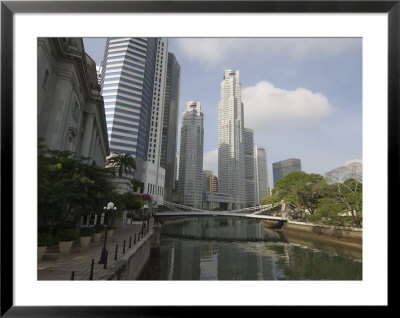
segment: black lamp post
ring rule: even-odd
[[[108,213],[112,210],[116,210],[117,208],[115,207],[113,202],[109,202],[106,207],[102,208],[104,209],[106,223],[105,221],[106,226],[104,238],[104,243],[100,259],[98,263],[101,264],[105,264],[106,262],[106,252],[107,254],[106,246],[108,227]]]

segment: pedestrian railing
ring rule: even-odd
[[[143,222],[140,230],[133,233],[121,241],[114,246],[107,247],[105,254],[105,259],[100,263],[96,259],[92,258],[88,264],[87,268],[80,270],[73,270],[70,276],[70,280],[94,280],[102,275],[107,268],[112,266],[116,264],[122,257],[142,239],[148,234],[150,226],[149,227],[149,222]]]

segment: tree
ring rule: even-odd
[[[50,232],[56,224],[63,226],[68,222],[77,224],[82,216],[101,212],[105,203],[114,192],[114,185],[110,180],[111,175],[110,170],[93,165],[86,164],[87,158],[79,156],[75,153],[68,151],[49,150],[45,144],[39,143],[38,150],[38,214],[39,224],[50,225]]]
[[[115,174],[122,178],[123,171],[126,174],[134,174],[136,167],[135,159],[130,154],[122,153],[112,153],[112,154],[106,161],[106,166],[110,166],[114,168],[118,174]]]
[[[296,206],[296,210],[302,212],[307,208],[312,213],[314,213],[319,198],[323,192],[323,177],[318,174],[308,174],[304,172],[292,172],[276,182],[272,192],[272,196],[262,201],[264,202],[275,203],[284,200],[285,202],[289,202]]]
[[[125,203],[126,210],[130,211],[133,210],[137,210],[143,207],[144,203],[143,199],[141,198],[142,197],[131,192],[126,192],[128,193],[123,194],[123,199]]]
[[[322,211],[329,214],[336,213],[336,214],[341,213],[350,214],[355,225],[360,227],[362,220],[362,163],[355,161],[335,169],[326,174],[326,178],[329,185],[329,191],[327,191],[325,200],[320,202],[320,207]]]

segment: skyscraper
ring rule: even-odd
[[[224,78],[221,84],[221,99],[219,103],[218,132],[218,177],[219,181],[218,186],[220,192],[232,195],[236,199],[232,209],[241,208],[245,206],[246,200],[245,177],[245,161],[243,137],[244,125],[244,106],[241,99],[241,85],[239,79],[239,71],[235,70],[226,70],[224,74]]]
[[[101,76],[100,80],[106,113],[108,135],[111,152],[127,153],[132,155],[136,161],[136,167],[135,178],[141,180],[144,184],[144,192],[152,195],[156,202],[162,203],[164,183],[164,169],[160,167],[161,134],[163,118],[164,97],[168,44],[168,40],[164,38],[108,38],[106,44],[106,48],[100,70]]]
[[[301,160],[299,159],[290,158],[285,160],[273,163],[273,177],[274,183],[288,174],[292,172],[300,172],[301,170]]]
[[[164,118],[162,132],[161,157],[160,162],[160,166],[165,169],[165,187],[164,185],[165,193],[164,198],[168,201],[172,201],[172,191],[175,187],[175,170],[177,145],[178,129],[179,94],[180,92],[180,66],[174,54],[169,52],[168,54],[167,75],[165,93],[164,114]]]
[[[202,208],[203,164],[203,143],[204,139],[203,118],[199,102],[189,101],[186,105],[186,110],[183,114],[182,121],[180,147],[179,172],[178,190],[182,194],[183,200],[183,204],[191,207]]]
[[[256,202],[255,185],[255,172],[254,165],[255,167],[254,156],[254,137],[253,130],[248,128],[244,128],[244,141],[245,163],[245,176],[246,198],[246,205],[250,207],[251,206],[255,206]]]
[[[261,205],[261,199],[269,195],[268,171],[267,164],[267,155],[266,148],[254,145],[254,159],[255,173],[256,203]]]

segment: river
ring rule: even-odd
[[[362,280],[362,251],[332,243],[322,242],[317,237],[313,239],[284,234],[284,231],[271,229],[270,226],[259,220],[234,217],[200,217],[196,218],[183,218],[175,220],[164,219],[161,234],[160,247],[152,248],[149,262],[140,280]]]

